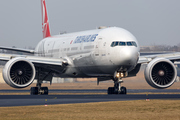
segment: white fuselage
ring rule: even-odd
[[[58,76],[63,77],[93,77],[108,76],[112,76],[115,71],[125,71],[129,72],[136,66],[139,56],[139,46],[137,41],[135,37],[131,33],[124,29],[116,27],[111,27],[109,28],[92,30],[88,31],[79,32],[48,37],[39,42],[35,50],[38,56],[57,58],[62,58],[67,60],[69,64],[64,74],[58,74]]]

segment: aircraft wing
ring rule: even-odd
[[[140,56],[139,59],[138,64],[147,63],[151,61],[156,58],[163,58],[168,59],[172,61],[180,61],[180,52],[175,52],[175,53],[161,54],[146,55]]]
[[[53,70],[55,71],[59,71],[63,69],[61,68],[64,68],[64,65],[68,65],[68,63],[66,59],[60,59],[48,58],[44,57],[32,56],[20,55],[4,54],[0,54],[0,60],[3,61],[8,61],[14,58],[24,58],[28,60],[33,63],[35,67],[38,66],[36,67],[40,67]],[[58,68],[60,69],[57,69]]]
[[[34,50],[24,49],[20,48],[16,48],[10,47],[0,46],[0,49],[9,50],[15,51],[19,52],[28,53],[34,54]]]

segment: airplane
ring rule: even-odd
[[[48,95],[48,87],[41,87],[43,81],[48,81],[52,83],[52,77],[71,78],[97,78],[97,82],[105,81],[110,79],[114,81],[114,87],[109,87],[107,91],[108,94],[126,94],[127,92],[126,87],[120,85],[122,84],[123,78],[136,76],[139,71],[142,64],[148,64],[144,72],[145,78],[148,84],[153,87],[158,89],[162,89],[170,87],[177,79],[177,70],[174,64],[176,61],[180,60],[180,53],[160,54],[140,56],[140,50],[138,42],[132,33],[122,28],[116,27],[101,27],[98,29],[91,30],[72,33],[51,36],[45,0],[41,0],[42,14],[42,25],[43,39],[39,42],[34,50],[23,49],[19,48],[15,48],[0,46],[0,49],[11,50],[23,52],[33,54],[31,55],[1,54],[0,55],[0,60],[7,61],[4,67],[2,72],[4,80],[7,84],[14,88],[24,88],[32,84],[34,80],[38,80],[37,81],[36,87],[31,87],[30,92],[31,95],[41,95],[43,94]]]

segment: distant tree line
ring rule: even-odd
[[[179,44],[171,46],[169,45],[156,45],[146,46],[142,46],[140,49],[141,52],[145,52],[156,51],[167,51],[180,52],[180,42]]]

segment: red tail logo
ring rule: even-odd
[[[45,0],[41,0],[42,16],[42,26],[43,38],[50,37],[51,36],[50,33],[49,23],[48,18],[46,6]]]

